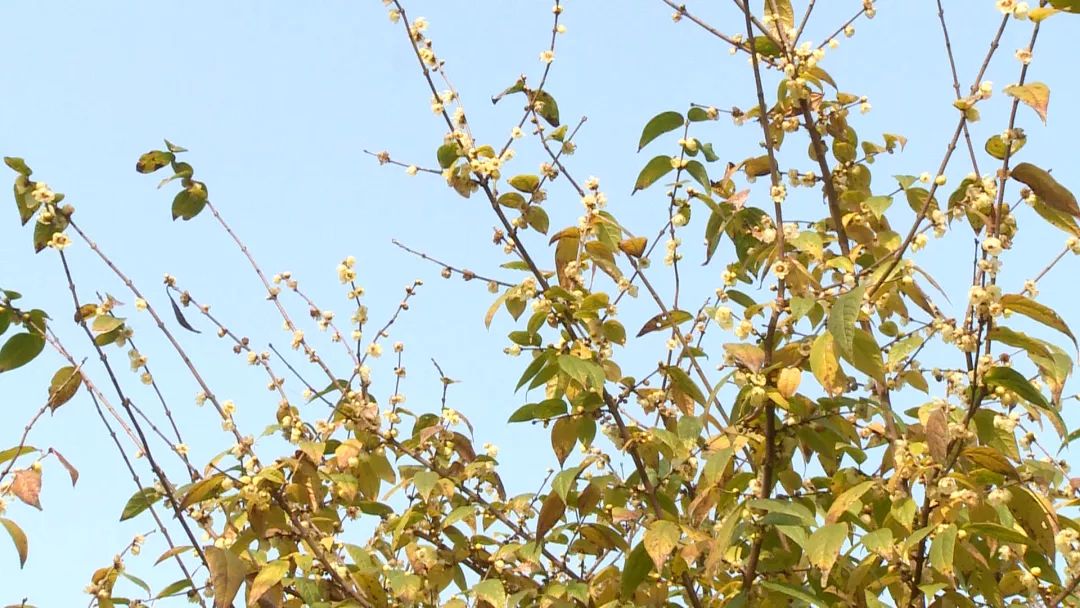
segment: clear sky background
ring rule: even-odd
[[[418,277],[426,281],[390,339],[406,341],[408,406],[419,411],[437,410],[439,385],[430,357],[461,383],[451,387],[451,403],[474,422],[478,442],[498,443],[510,493],[531,491],[552,461],[545,436],[504,422],[527,397],[512,390],[526,362],[501,355],[513,323],[503,314],[485,331],[482,316],[493,298],[482,284],[440,280],[439,269],[392,246],[391,237],[452,263],[514,280],[490,239],[494,219],[483,201],[461,199],[432,176],[407,177],[399,168],[381,167],[361,150],[387,150],[401,160],[433,167],[444,126],[430,113],[427,91],[400,27],[389,24],[381,2],[188,2],[181,3],[75,2],[8,2],[0,6],[6,78],[0,113],[0,153],[24,157],[40,179],[67,195],[84,227],[167,315],[161,275],[168,271],[253,344],[287,346],[288,337],[241,256],[206,214],[187,224],[170,222],[169,207],[176,185],[155,190],[159,177],[135,174],[135,159],[167,138],[192,150],[185,157],[209,188],[210,196],[269,273],[292,270],[324,309],[348,311],[334,268],[342,257],[355,254],[375,325],[390,316],[406,284]],[[748,64],[689,22],[673,24],[668,7],[654,0],[569,1],[549,86],[567,123],[588,116],[570,165],[577,177],[598,176],[616,215],[636,233],[653,234],[668,213],[659,187],[629,198],[634,178],[650,154],[674,152],[674,136],[637,155],[639,130],[652,115],[696,102],[724,107],[754,105]],[[52,460],[46,466],[41,513],[15,503],[7,511],[30,535],[30,559],[22,571],[7,539],[0,539],[0,605],[28,598],[38,606],[80,605],[91,574],[152,521],[116,521],[134,487],[84,393],[36,428],[30,444],[60,449],[83,474],[74,490]],[[874,21],[859,21],[856,34],[823,62],[845,91],[868,95],[875,111],[854,121],[863,138],[880,141],[882,131],[908,136],[906,151],[874,164],[876,194],[894,190],[890,175],[935,172],[957,119],[934,1],[884,0]],[[525,72],[536,78],[550,32],[550,1],[455,2],[415,0],[405,6],[431,20],[430,34],[464,100],[478,140],[502,142],[521,112],[517,99],[494,106],[487,100]],[[1074,62],[1078,16],[1051,18],[1038,43],[1030,78],[1048,82],[1053,90],[1047,127],[1023,107],[1019,122],[1031,138],[1021,157],[1052,169],[1074,191],[1080,93]],[[20,227],[11,200],[0,205],[0,285],[26,293],[26,303],[52,311],[55,329],[80,358],[92,354],[74,325],[56,254],[32,255],[29,228]],[[233,355],[200,318],[190,316],[203,335],[183,334],[184,344],[221,397],[237,401],[239,428],[255,435],[272,420],[276,399],[265,391],[265,376]],[[195,385],[155,334],[147,316],[130,311],[151,364],[182,421],[197,464],[230,443],[211,412],[194,408]],[[0,449],[16,444],[23,425],[45,399],[47,381],[61,361],[53,353],[16,373],[0,376]],[[968,87],[999,19],[991,0],[946,2],[963,86]],[[1065,238],[1025,209],[1019,211],[1024,235],[1006,258],[1005,284],[1015,291],[1061,249]],[[963,314],[971,236],[960,226],[948,242],[934,242],[917,257],[950,292],[952,314]],[[990,72],[997,98],[974,128],[977,147],[1007,124],[1002,86],[1016,81],[1020,68],[1012,53],[1028,41],[1030,24],[1012,23]],[[686,302],[699,303],[717,285],[728,250],[704,270],[698,266],[704,218],[700,209],[687,233]],[[723,159],[737,162],[756,153],[761,133],[722,121],[703,125],[697,137],[712,142]],[[1044,300],[1078,327],[1076,259],[1069,257],[1041,286]],[[133,300],[81,244],[69,249],[85,302],[98,290]],[[859,8],[859,0],[820,1],[807,36],[816,43]],[[129,569],[160,587],[178,578],[172,564],[150,567],[164,546],[155,537]],[[546,203],[554,228],[572,224],[581,211],[575,195],[560,184]],[[723,31],[738,33],[742,21],[728,2],[689,2],[713,7],[701,13]],[[660,337],[624,357],[625,371],[636,374],[654,364]],[[817,197],[802,190],[786,204],[800,220],[823,215]],[[506,174],[534,172],[540,157],[535,142],[524,142]],[[656,311],[644,303],[623,306],[623,321],[632,332]],[[376,368],[375,379],[388,393],[393,364],[385,355]],[[948,176],[954,185],[971,169],[958,152]],[[135,398],[148,405],[150,396],[131,375]],[[348,363],[338,350],[323,350],[343,370]],[[786,151],[788,160],[802,156],[802,144]],[[298,319],[306,307],[286,297]],[[913,395],[901,410],[923,402]]]

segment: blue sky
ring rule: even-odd
[[[486,331],[482,317],[493,297],[479,284],[440,280],[437,268],[392,246],[391,237],[451,263],[513,280],[490,236],[494,220],[484,202],[459,198],[434,177],[408,177],[399,168],[381,167],[361,150],[388,150],[400,160],[431,166],[444,128],[428,109],[428,94],[400,27],[389,24],[380,1],[141,3],[4,3],[0,16],[9,27],[0,43],[8,74],[0,126],[0,153],[25,158],[40,179],[67,195],[81,224],[165,312],[161,273],[169,272],[254,344],[288,345],[288,338],[241,257],[206,215],[186,224],[170,222],[169,206],[176,187],[155,188],[159,177],[135,174],[135,158],[167,138],[192,150],[186,156],[214,201],[269,273],[291,270],[324,309],[349,310],[334,272],[339,259],[354,254],[375,323],[389,318],[406,284],[419,277],[426,282],[390,338],[406,342],[408,405],[416,410],[437,410],[439,386],[430,357],[461,383],[451,387],[451,403],[475,423],[478,442],[496,442],[512,493],[531,490],[550,461],[546,437],[504,423],[526,397],[512,392],[525,361],[501,355],[513,323],[503,315]],[[587,114],[570,167],[578,177],[597,175],[616,215],[636,233],[652,234],[668,212],[659,187],[629,198],[634,178],[650,154],[635,152],[640,129],[652,115],[696,102],[723,107],[753,105],[748,64],[687,21],[675,25],[659,0],[569,1],[549,86],[567,123]],[[55,463],[47,463],[41,513],[13,504],[7,512],[30,534],[30,560],[22,572],[6,539],[0,539],[0,602],[15,603],[26,595],[39,607],[85,602],[82,587],[133,535],[153,528],[149,520],[115,521],[134,488],[84,395],[38,425],[30,443],[60,449],[83,474],[74,490]],[[863,138],[880,141],[880,132],[900,133],[910,138],[905,152],[875,164],[875,192],[892,191],[891,175],[935,171],[956,120],[934,3],[891,0],[823,62],[845,91],[868,95],[875,111],[855,121]],[[478,140],[502,142],[521,111],[517,101],[487,101],[524,72],[536,76],[551,27],[548,1],[456,2],[417,1],[405,5],[431,21],[430,34],[463,98]],[[1022,159],[1057,168],[1055,175],[1074,190],[1079,182],[1068,173],[1079,117],[1063,110],[1080,104],[1080,88],[1073,76],[1075,16],[1051,18],[1039,40],[1030,78],[1047,81],[1053,90],[1047,127],[1024,107],[1019,120],[1030,136]],[[20,227],[10,201],[0,223],[0,285],[26,293],[26,303],[53,311],[56,329],[80,358],[91,353],[76,331],[55,254],[32,255],[29,230]],[[248,367],[208,331],[182,340],[220,395],[238,402],[240,428],[258,434],[275,411],[261,372]],[[181,419],[198,463],[228,444],[212,415],[192,405],[196,389],[143,315],[131,311],[147,354]],[[0,378],[1,448],[16,444],[22,425],[42,403],[48,379],[61,361],[54,355]],[[992,2],[946,1],[963,87],[969,85],[999,19]],[[1065,237],[1027,212],[1024,234],[1008,257],[1004,281],[1015,289],[1059,251]],[[1029,24],[1011,24],[989,74],[999,97],[974,128],[976,147],[1006,125],[1002,86],[1015,81],[1020,67],[1011,54],[1030,37]],[[965,299],[968,261],[971,237],[958,229],[949,243],[934,242],[918,258],[949,291],[955,315]],[[760,134],[721,121],[705,125],[697,137],[713,142],[722,158],[737,162],[755,153]],[[1069,258],[1042,285],[1043,299],[1075,326],[1075,259]],[[84,301],[97,289],[133,301],[83,246],[71,248]],[[820,1],[807,35],[815,43],[858,9],[858,0]],[[687,302],[700,302],[719,282],[722,258],[708,268],[686,263]],[[569,189],[554,189],[547,205],[554,227],[573,224],[581,208]],[[178,578],[168,567],[150,568],[163,546],[152,538],[142,560],[128,567],[160,586]],[[726,2],[701,14],[726,32],[739,32],[741,20]],[[658,338],[625,355],[625,368],[648,369],[662,340]],[[541,157],[534,143],[525,143],[508,173],[534,172]],[[805,192],[788,204],[800,220],[821,216],[818,200]],[[646,303],[623,306],[623,322],[634,329],[655,312]],[[958,154],[948,175],[955,185],[969,169]],[[387,386],[393,364],[385,355],[374,376]],[[674,151],[674,137],[653,143],[652,153]],[[704,220],[699,215],[683,240],[699,239]],[[135,398],[145,402],[150,394],[136,386]],[[296,317],[306,308],[293,300]]]

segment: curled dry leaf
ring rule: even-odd
[[[16,472],[11,487],[11,492],[23,502],[40,510],[41,508],[39,496],[41,487],[41,472],[29,467],[28,469],[22,469]]]

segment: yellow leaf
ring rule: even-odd
[[[810,357],[811,370],[822,386],[832,397],[841,394],[846,389],[847,380],[841,369],[837,352],[835,340],[831,333],[823,333],[817,337],[812,345]]]
[[[1009,95],[1028,105],[1034,109],[1045,124],[1047,119],[1047,112],[1050,93],[1050,89],[1044,84],[1040,82],[1035,82],[1024,85],[1012,85],[1005,87],[1004,92]]]
[[[248,593],[248,601],[249,605],[254,605],[269,590],[276,585],[283,579],[289,568],[289,564],[288,560],[276,560],[263,566],[250,585]]]
[[[781,370],[778,375],[777,380],[777,388],[782,396],[786,398],[790,398],[796,393],[801,382],[801,370],[789,367]]]

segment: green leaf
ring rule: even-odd
[[[542,234],[547,234],[550,224],[550,220],[546,211],[541,207],[534,205],[529,207],[525,215],[525,218],[529,226]]]
[[[10,371],[28,363],[41,353],[45,345],[45,340],[43,336],[37,333],[24,332],[11,336],[0,349],[0,372]]]
[[[670,156],[661,155],[653,158],[648,162],[638,175],[632,194],[648,187],[673,170],[672,159]]]
[[[684,125],[684,118],[679,112],[671,111],[667,111],[659,114],[650,119],[644,128],[639,141],[638,152],[656,138],[665,133],[675,130]]]
[[[953,565],[955,546],[958,530],[954,524],[949,524],[940,528],[932,541],[929,554],[931,566],[940,573],[947,575],[951,575],[953,571]]]
[[[412,480],[416,489],[422,497],[426,500],[430,495],[435,486],[438,482],[441,476],[437,473],[432,471],[419,471],[414,476]]]
[[[520,192],[530,193],[536,191],[540,183],[540,179],[538,176],[530,174],[521,174],[509,178],[508,183]]]
[[[170,152],[155,150],[141,155],[136,164],[136,170],[140,173],[146,174],[154,172],[172,163],[175,159],[175,155]]]
[[[1036,195],[1052,208],[1076,217],[1080,217],[1080,208],[1074,195],[1057,181],[1050,173],[1029,163],[1021,163],[1012,169],[1011,176],[1015,179],[1029,186]]]
[[[559,369],[584,387],[588,387],[591,383],[592,388],[599,390],[604,386],[605,380],[605,376],[603,370],[600,365],[592,361],[586,360],[573,355],[560,355],[556,358]]]
[[[478,600],[482,600],[490,604],[496,608],[503,608],[507,602],[507,595],[502,582],[496,579],[490,579],[479,582],[471,589]]]
[[[526,368],[516,386],[515,392],[523,386],[540,372],[541,368],[550,361],[550,351],[545,351],[533,359]]]
[[[533,92],[530,96],[531,102],[535,108],[538,101],[541,105],[537,113],[547,122],[553,127],[558,127],[560,124],[559,108],[554,98],[546,91]]]
[[[205,206],[208,200],[208,193],[205,185],[201,182],[193,181],[191,185],[181,190],[174,199],[172,207],[172,219],[175,220],[179,218],[185,221],[189,221],[198,215]]]
[[[621,345],[625,344],[626,340],[626,331],[623,325],[618,321],[614,319],[608,319],[603,324],[601,330],[602,335],[608,340],[613,343]]]
[[[214,593],[214,608],[231,608],[234,599],[241,585],[244,581],[247,571],[246,565],[240,557],[229,551],[211,545],[204,548],[207,565],[210,572],[210,580]]]
[[[155,566],[168,559],[193,549],[193,547],[188,545],[183,545],[170,548],[161,554],[155,562]]]
[[[761,587],[781,593],[795,599],[803,601],[820,608],[829,608],[829,605],[819,598],[812,595],[803,589],[798,588],[791,585],[768,581],[761,581]]]
[[[128,501],[121,514],[120,521],[124,521],[134,517],[146,510],[152,505],[162,498],[162,494],[152,487],[148,487],[137,491]]]
[[[438,148],[436,153],[438,162],[441,168],[444,169],[451,167],[460,155],[460,148],[458,144],[454,143],[449,143],[443,145]]]
[[[665,520],[656,520],[649,526],[644,535],[642,544],[653,562],[657,571],[661,571],[668,557],[678,544],[681,534],[681,530],[677,523]]]
[[[154,599],[160,599],[179,595],[180,592],[189,588],[192,584],[190,579],[185,578],[174,582],[165,587]]]
[[[702,391],[683,369],[677,366],[667,366],[663,368],[664,373],[669,379],[674,387],[680,392],[689,397],[702,406],[706,405],[706,398]]]
[[[126,572],[121,572],[122,576],[143,590],[148,594],[151,592],[150,586],[146,582],[139,578]],[[116,599],[114,597],[114,602]]]
[[[892,196],[872,196],[863,201],[863,202],[871,212],[877,219],[881,219],[886,210],[892,205]]]
[[[625,598],[629,598],[637,588],[645,579],[653,567],[653,562],[648,553],[643,543],[639,543],[633,550],[628,557],[624,565],[620,585],[621,595]]]
[[[0,518],[0,524],[6,529],[15,545],[20,561],[20,569],[24,566],[28,556],[28,541],[27,537],[23,531],[14,521],[4,518]]]
[[[691,122],[698,122],[710,120],[707,110],[701,107],[696,107],[696,106],[689,109],[687,113],[687,119]]]
[[[995,366],[985,373],[984,381],[990,389],[1000,386],[1015,393],[1022,398],[1041,408],[1049,409],[1050,405],[1042,394],[1020,373],[1009,367]]]
[[[81,374],[75,366],[67,366],[59,369],[52,378],[49,389],[47,405],[54,411],[72,398],[76,393],[81,384],[83,379]]]
[[[859,286],[838,297],[831,308],[827,324],[828,329],[834,338],[839,349],[850,361],[853,356],[853,345],[855,337],[855,326],[862,304],[863,295],[865,287]]]
[[[1006,146],[1000,135],[994,135],[988,139],[984,147],[986,152],[998,160],[1004,160],[1006,153]],[[1009,153],[1010,157],[1023,148],[1027,140],[1026,136],[1011,138]]]
[[[813,525],[816,521],[814,514],[810,509],[798,502],[773,499],[754,499],[749,501],[747,506],[753,509],[758,509],[772,513],[778,513],[799,519],[802,524],[808,526]]]
[[[704,165],[698,161],[694,160],[690,160],[686,165],[685,169],[695,180],[700,185],[708,192],[711,188],[711,183]]]
[[[271,588],[278,584],[289,570],[290,564],[288,560],[280,559],[268,563],[262,567],[248,588],[248,604],[254,603],[266,593]]]
[[[974,533],[980,536],[993,538],[1002,542],[1029,545],[1033,545],[1034,541],[1021,532],[996,523],[988,522],[977,522],[968,524],[963,528],[970,534]]]
[[[32,174],[32,170],[28,166],[22,158],[16,157],[4,157],[4,161],[6,165],[23,176],[28,177]]]
[[[1009,294],[1001,297],[1000,302],[1004,308],[1028,317],[1042,324],[1057,330],[1066,335],[1072,340],[1074,347],[1078,346],[1077,340],[1069,327],[1062,317],[1053,309],[1027,297],[1016,294]]]
[[[558,416],[566,416],[566,403],[560,398],[550,398],[539,403],[530,403],[518,408],[507,422],[525,422],[529,420],[544,420]]]
[[[870,333],[858,328],[854,328],[854,337],[851,356],[846,358],[856,368],[879,382],[885,383],[884,366],[882,360],[882,352],[876,341]]]
[[[508,87],[500,93],[492,97],[492,103],[495,104],[505,96],[509,94],[519,93],[525,91],[525,81],[524,77],[520,77],[514,84]]]
[[[834,523],[823,526],[809,536],[806,548],[807,556],[811,564],[821,570],[824,578],[832,568],[839,555],[840,550],[848,535],[848,525],[844,523]]]
[[[1080,0],[1050,0],[1050,4],[1053,8],[1064,11],[1075,13],[1080,13]]]

